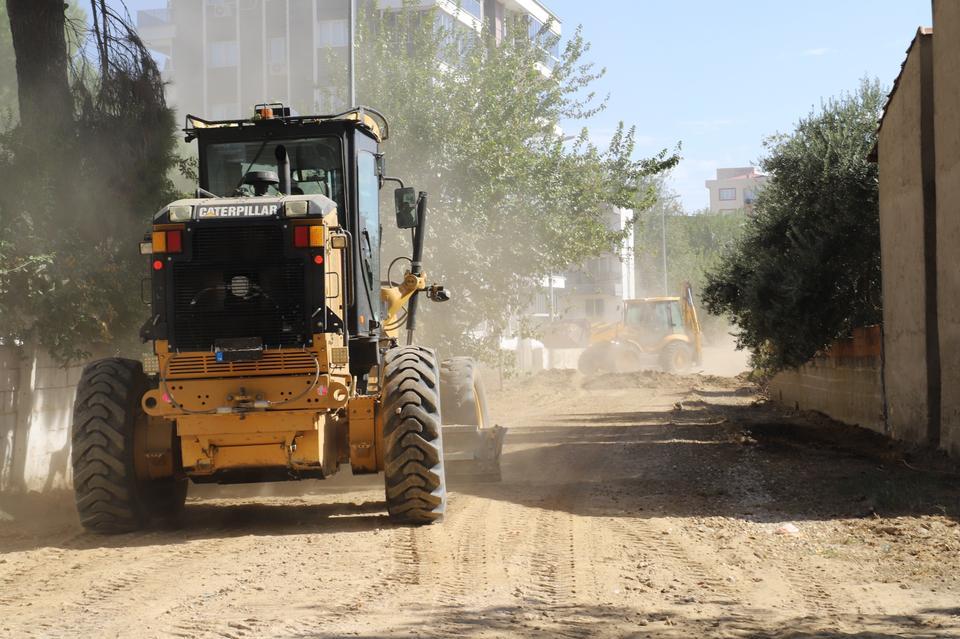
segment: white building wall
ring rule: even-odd
[[[317,0],[249,0],[239,3],[235,0],[213,3],[203,0],[191,4],[185,0],[168,0],[166,8],[138,12],[140,34],[150,49],[169,58],[164,74],[168,84],[168,101],[184,114],[188,112],[213,119],[229,119],[249,116],[255,102],[281,101],[301,111],[324,112],[344,108],[342,104],[331,105],[330,86],[345,80],[347,42],[341,43],[345,22],[347,0],[321,6],[325,15],[320,15]],[[481,32],[490,5],[494,18],[520,13],[549,25],[554,33],[561,34],[561,22],[542,4],[534,0],[497,0],[492,5],[486,0],[420,0],[421,7],[437,7],[463,26]],[[379,7],[386,9],[400,9],[404,0],[380,0]],[[284,52],[278,57],[271,47],[282,39]],[[324,51],[335,51],[333,68],[324,58]],[[235,55],[222,47],[229,45],[243,50]],[[260,56],[248,56],[250,46],[259,49]],[[548,75],[551,71],[544,66],[541,71]],[[301,46],[306,41],[314,46]]]
[[[0,396],[4,400],[0,410],[0,492],[47,491],[70,488],[72,484],[70,460],[71,445],[70,432],[76,387],[83,369],[82,365],[63,367],[45,353],[37,349],[25,350],[14,347],[0,347]]]
[[[710,211],[715,213],[748,210],[754,205],[752,200],[769,178],[757,173],[753,167],[729,169],[718,169],[716,179],[706,181],[705,185],[709,192],[710,204]],[[723,199],[724,195],[733,195],[732,199]]]

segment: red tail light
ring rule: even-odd
[[[182,232],[178,230],[166,231],[166,249],[168,253],[182,253]]]
[[[295,248],[308,248],[310,241],[310,226],[296,226],[294,229],[294,244]]]

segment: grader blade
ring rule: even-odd
[[[479,428],[472,426],[445,425],[442,430],[444,453],[444,463],[447,476],[453,479],[474,482],[497,482],[501,480],[500,460],[507,429],[498,425],[491,428]]]

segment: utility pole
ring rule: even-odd
[[[661,228],[662,232],[662,250],[663,272],[663,276],[664,296],[669,296],[668,283],[667,256],[666,231],[666,217],[665,215],[666,207],[665,203],[661,203],[661,210],[662,224]]]
[[[347,108],[352,108],[356,106],[355,41],[356,43],[356,0],[348,0],[348,8],[349,38],[348,71],[348,103]]]
[[[660,199],[661,217],[662,260],[663,264],[663,280],[664,296],[669,296],[668,271],[666,233],[666,211],[668,202],[673,202],[679,199],[679,195],[673,195],[669,197]]]

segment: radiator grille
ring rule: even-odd
[[[210,376],[218,376],[222,377],[288,374],[315,374],[316,368],[313,354],[305,351],[266,351],[260,360],[251,362],[217,362],[213,354],[195,354],[173,355],[167,367],[166,376],[171,379]]]
[[[305,299],[304,263],[300,260],[284,258],[282,229],[275,224],[237,227],[199,227],[192,232],[192,258],[189,262],[175,263],[173,267],[172,348],[184,351],[212,350],[215,340],[225,338],[260,337],[267,348],[297,347],[307,343],[309,336]]]

